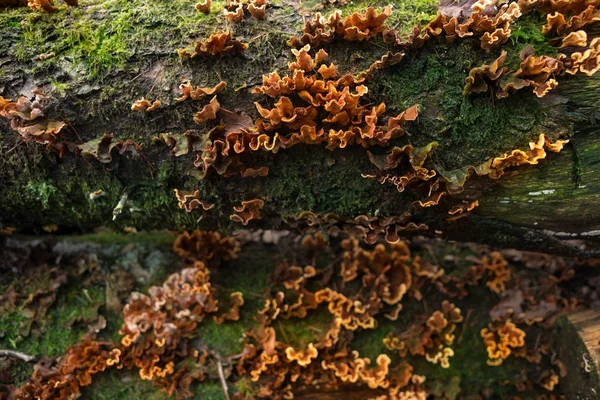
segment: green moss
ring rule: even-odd
[[[159,47],[183,45],[187,38],[204,31],[203,25],[210,21],[216,21],[225,1],[213,1],[213,12],[208,16],[195,11],[193,4],[180,0],[169,2],[158,2],[149,7],[141,0],[109,0],[107,1],[93,1],[76,8],[68,9],[64,6],[59,6],[59,11],[51,14],[28,12],[24,10],[12,10],[0,18],[2,28],[20,28],[15,52],[19,61],[23,62],[31,60],[41,54],[54,53],[55,57],[36,63],[34,70],[42,71],[64,62],[72,63],[76,66],[83,65],[91,79],[105,77],[109,71],[122,70],[128,65],[135,51],[159,45]]]
[[[404,144],[408,139],[412,145],[422,146],[436,140],[439,144],[432,157],[437,168],[443,171],[480,163],[491,157],[524,146],[545,130],[544,124],[552,118],[550,110],[542,107],[533,93],[526,89],[513,94],[504,99],[491,98],[492,94],[463,96],[462,91],[470,69],[491,62],[498,54],[481,52],[477,41],[466,39],[453,44],[431,43],[421,51],[409,53],[399,65],[382,73],[381,79],[376,79],[374,90],[394,112],[403,110],[414,104],[420,104],[420,116],[417,126],[409,127],[410,136],[398,141]]]
[[[268,198],[278,199],[278,212],[282,215],[294,216],[308,209],[317,213],[334,212],[343,216],[351,216],[375,214],[388,215],[398,210],[397,206],[402,200],[410,197],[409,193],[399,194],[393,186],[379,184],[375,180],[362,178],[360,174],[374,171],[374,167],[370,162],[365,151],[359,158],[352,149],[341,149],[334,154],[326,150],[317,152],[307,146],[298,145],[278,155],[275,166],[270,168],[269,177],[262,192],[267,194]],[[381,199],[389,199],[389,202],[380,202]],[[327,168],[327,175],[321,172]],[[284,169],[278,165],[285,165]]]
[[[266,296],[265,290],[269,274],[273,269],[275,264],[272,255],[261,251],[253,251],[253,245],[245,246],[239,260],[243,260],[243,268],[236,259],[211,272],[211,283],[219,289],[217,293],[220,306],[220,313],[227,312],[229,305],[229,294],[238,291],[243,293],[244,303],[240,311],[240,319],[236,321],[228,321],[220,325],[216,324],[213,319],[208,319],[198,326],[198,340],[210,349],[215,351],[224,357],[239,353],[243,348],[243,334],[257,325],[253,318],[259,309],[263,307]]]
[[[273,324],[276,334],[278,340],[296,349],[305,349],[309,343],[315,343],[319,342],[330,328],[333,317],[325,307],[321,307],[313,311],[309,311],[308,315],[302,319],[280,319]]]
[[[82,388],[82,396],[87,399],[94,400],[127,400],[132,399],[159,400],[168,399],[169,397],[161,391],[157,385],[150,381],[140,379],[138,371],[116,370],[113,369],[94,376],[91,386]]]
[[[533,47],[537,56],[545,55],[555,57],[558,53],[557,47],[550,45],[548,37],[542,34],[542,27],[547,23],[545,15],[540,14],[536,12],[532,12],[527,14],[516,20],[512,27],[512,32],[508,42],[503,48],[508,54],[505,65],[511,69],[518,69],[520,62],[519,53],[527,46]]]
[[[367,7],[374,7],[381,12],[385,6],[391,5],[392,9],[392,13],[386,22],[389,28],[398,30],[402,34],[407,34],[411,32],[414,27],[420,24],[425,25],[436,17],[439,1],[435,0],[394,0],[390,1],[382,0],[354,0],[345,5],[340,7],[333,5],[326,5],[324,11],[326,14],[333,11],[335,8],[339,8],[344,16],[349,15],[355,12],[364,13]],[[318,0],[311,1],[302,3],[303,9],[316,9],[322,7],[322,1]]]
[[[78,342],[87,329],[86,324],[77,324],[81,320],[85,321],[94,320],[98,310],[98,306],[104,302],[104,288],[91,287],[86,289],[74,284],[65,294],[61,292],[56,302],[50,309],[45,320],[41,326],[36,325],[43,321],[34,321],[34,328],[28,336],[21,336],[21,326],[27,319],[18,311],[12,314],[0,316],[0,329],[4,334],[0,339],[0,346],[21,351],[36,357],[42,356],[54,357],[64,354],[68,347]]]
[[[28,381],[32,374],[34,370],[34,363],[16,362],[12,366],[11,364],[10,374],[13,382],[16,387],[20,386],[24,384]]]
[[[44,210],[49,208],[50,204],[50,199],[54,197],[57,193],[58,189],[53,185],[43,181],[30,181],[25,187],[26,194],[29,198],[26,200],[34,202],[38,200],[40,207]]]
[[[26,319],[20,312],[15,312],[11,314],[6,314],[0,315],[0,340],[3,344],[5,346],[10,349],[16,349],[18,344],[21,339],[19,332],[19,328]]]
[[[109,230],[88,234],[64,237],[63,239],[65,242],[86,243],[96,243],[102,245],[125,245],[134,242],[137,244],[141,244],[152,247],[154,249],[166,249],[171,247],[174,240],[177,235],[175,232],[167,231],[146,231],[133,234],[110,231]]]
[[[201,399],[212,400],[222,400],[225,398],[222,386],[219,382],[209,381],[198,384],[197,388],[195,392],[196,396]],[[230,393],[232,392],[230,387]]]

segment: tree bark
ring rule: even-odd
[[[597,311],[586,310],[563,317],[557,321],[557,337],[561,338],[558,342],[558,355],[569,372],[569,377],[562,385],[568,398],[580,399],[597,398],[600,388],[598,384],[598,370],[599,366],[598,357],[600,353],[598,342],[600,316]]]
[[[193,179],[193,155],[173,156],[167,147],[152,140],[161,132],[181,133],[188,129],[208,130],[194,125],[191,116],[207,102],[176,102],[178,84],[187,77],[197,86],[215,85],[221,78],[229,84],[218,97],[223,108],[256,116],[253,101],[272,104],[266,98],[250,94],[250,88],[260,83],[261,76],[276,69],[285,75],[291,54],[284,42],[302,26],[299,10],[287,5],[270,7],[266,22],[251,20],[237,26],[226,25],[219,13],[193,18],[202,19],[195,34],[165,33],[151,24],[135,28],[135,35],[151,35],[155,40],[127,50],[127,56],[106,67],[97,48],[82,57],[75,44],[56,46],[66,33],[53,25],[57,16],[31,15],[25,9],[2,16],[3,21],[23,23],[2,25],[0,36],[7,39],[0,47],[0,63],[6,73],[0,75],[0,96],[16,99],[18,95],[30,96],[37,87],[53,97],[45,110],[46,116],[69,123],[62,133],[68,140],[81,144],[114,132],[118,140],[131,139],[144,146],[138,156],[114,154],[109,164],[72,154],[59,158],[37,143],[26,143],[0,119],[1,157],[0,162],[0,228],[14,228],[25,233],[58,229],[59,233],[84,232],[103,226],[144,229],[179,229],[196,227],[230,230],[241,226],[229,219],[240,202],[258,197],[266,202],[260,220],[250,221],[251,228],[281,228],[305,210],[321,215],[331,213],[346,221],[361,215],[387,217],[411,213],[409,221],[430,228],[419,233],[487,244],[568,255],[598,255],[600,231],[599,129],[594,123],[600,118],[599,77],[561,77],[558,89],[541,100],[523,90],[504,100],[459,98],[460,104],[510,112],[514,104],[522,104],[524,115],[533,124],[501,139],[474,137],[455,139],[460,129],[451,127],[451,135],[426,129],[445,117],[458,116],[440,111],[436,96],[446,91],[448,82],[457,82],[459,93],[468,69],[456,66],[464,53],[474,67],[493,57],[466,40],[453,45],[437,41],[407,55],[407,61],[376,76],[368,96],[375,103],[385,100],[391,115],[406,108],[407,97],[400,86],[424,59],[424,72],[432,71],[435,61],[454,74],[415,98],[423,109],[417,123],[408,126],[408,135],[397,144],[422,144],[434,140],[441,142],[429,167],[463,167],[525,146],[543,130],[556,138],[572,136],[571,142],[560,154],[551,154],[537,165],[518,168],[497,180],[481,177],[468,180],[464,192],[444,200],[448,206],[462,200],[479,201],[480,206],[459,221],[448,221],[448,207],[415,208],[419,195],[409,190],[399,193],[395,187],[361,177],[375,170],[362,146],[329,151],[320,146],[299,145],[276,154],[255,152],[246,159],[251,167],[269,166],[269,176],[262,178],[223,177],[213,171],[202,180]],[[174,50],[223,28],[231,28],[239,39],[251,43],[245,54],[229,58],[209,58],[180,63]],[[339,71],[356,73],[389,50],[380,44],[339,42],[326,46]],[[77,21],[104,27],[108,18],[93,4],[75,10],[62,10],[60,29],[75,29]],[[178,208],[173,189],[199,190],[200,198],[216,206],[210,211],[188,213]],[[163,106],[152,114],[130,112],[131,103],[141,97],[162,99]],[[33,44],[29,34],[43,32],[48,42],[24,48],[23,43]],[[163,9],[155,15],[165,27],[176,29]],[[55,50],[48,60],[39,60],[42,50]],[[536,119],[525,109],[531,106],[544,116]],[[480,130],[481,119],[465,125]],[[134,33],[127,33],[124,44],[130,45]],[[103,197],[89,196],[102,189]],[[381,154],[390,149],[368,149]],[[500,123],[514,124],[505,116]]]

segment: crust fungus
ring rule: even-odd
[[[234,206],[234,213],[229,217],[232,221],[241,223],[246,226],[250,220],[257,219],[261,219],[261,214],[260,212],[264,206],[264,201],[260,199],[251,199],[253,200],[242,201],[241,206]]]
[[[461,192],[465,183],[471,175],[488,176],[493,179],[498,179],[504,175],[505,169],[522,165],[534,165],[547,156],[546,150],[553,152],[559,152],[569,140],[558,140],[553,142],[544,134],[540,134],[537,142],[529,142],[529,150],[514,150],[501,156],[489,159],[483,163],[475,166],[470,166],[457,170],[450,171],[444,173],[440,181],[443,182],[446,191],[451,194]]]
[[[488,358],[487,363],[491,366],[500,366],[506,358],[510,355],[513,350],[523,347],[525,344],[525,332],[516,327],[516,325],[510,321],[505,321],[504,325],[496,326],[491,325],[487,328],[481,329],[481,337],[482,337],[488,353]]]
[[[224,15],[227,20],[234,23],[240,23],[244,18],[245,11],[247,12],[253,17],[257,19],[265,19],[266,4],[266,0],[228,0],[228,5],[225,6],[224,11]]]
[[[309,343],[305,350],[296,350],[292,347],[286,348],[285,353],[289,361],[296,361],[301,367],[305,367],[309,365],[312,361],[312,360],[317,358],[318,354],[318,350],[314,347],[313,343]]]
[[[121,343],[128,354],[133,355],[123,360],[127,367],[139,367],[140,377],[147,380],[172,374],[174,370],[173,360],[181,341],[191,337],[198,324],[206,314],[217,313],[218,307],[210,281],[210,273],[203,262],[197,261],[190,267],[169,276],[162,286],[154,286],[148,290],[149,296],[134,292],[129,302],[123,309],[124,323],[119,332],[122,336]]]
[[[205,212],[213,208],[214,208],[215,204],[210,204],[198,199],[199,191],[198,189],[193,192],[189,191],[181,191],[177,189],[174,189],[175,195],[178,201],[179,208],[184,209],[188,212],[191,212],[195,209],[201,207]]]
[[[485,93],[488,89],[488,82],[490,81],[495,82],[508,70],[502,66],[507,56],[507,51],[502,51],[501,55],[490,65],[485,65],[471,69],[468,76],[465,81],[465,86],[463,94],[476,93]]]
[[[157,99],[152,103],[144,98],[143,98],[134,102],[131,107],[132,111],[142,111],[149,112],[153,111],[157,109],[161,106],[161,101]]]
[[[461,310],[451,303],[444,299],[442,305],[442,309],[434,312],[428,319],[419,324],[414,324],[406,331],[398,335],[389,334],[383,341],[384,345],[389,349],[398,351],[403,358],[408,354],[425,356],[426,360],[435,364],[439,364],[444,368],[449,368],[449,358],[453,356],[454,352],[449,346],[453,344],[455,337],[454,333],[457,325],[463,321]]]
[[[303,30],[303,35],[300,37],[292,37],[288,42],[288,46],[299,48],[309,44],[313,47],[317,47],[322,43],[330,43],[337,37],[352,41],[359,41],[368,40],[374,37],[386,29],[385,21],[391,13],[391,9],[388,5],[382,13],[378,13],[374,8],[370,7],[362,14],[356,12],[342,19],[341,12],[337,11],[324,19],[321,14],[317,13],[313,21],[306,21]]]
[[[600,11],[596,5],[583,2],[572,2],[580,7],[572,10],[561,8],[554,8],[547,11],[547,23],[542,29],[542,34],[547,35],[553,32],[559,35],[567,34],[578,30],[589,24],[600,20]],[[570,14],[572,12],[573,14],[567,19],[566,15]],[[555,6],[559,4],[554,4]]]
[[[225,56],[231,56],[244,51],[248,48],[248,44],[240,42],[232,38],[232,33],[228,31],[219,33],[211,34],[210,38],[205,41],[197,41],[194,45],[193,51],[181,48],[177,51],[180,58],[193,58],[197,56],[214,56],[218,55]]]
[[[27,5],[31,10],[36,11],[43,11],[47,13],[52,13],[58,10],[54,4],[53,0],[27,0]],[[65,3],[70,6],[78,6],[78,0],[64,0]],[[19,1],[16,3],[24,3],[24,1]]]
[[[565,71],[570,74],[574,74],[578,72],[582,72],[588,76],[591,76],[600,70],[600,38],[594,38],[590,43],[589,47],[582,52],[576,52],[572,54],[568,63],[569,65]]]
[[[191,232],[184,232],[175,239],[173,246],[174,252],[185,259],[198,260],[206,262],[210,262],[211,266],[218,266],[221,262],[236,259],[240,250],[240,245],[238,241],[231,237],[223,236],[217,232],[195,230]]]
[[[78,152],[85,157],[91,157],[96,159],[102,163],[110,163],[112,160],[112,153],[115,151],[122,155],[127,152],[132,154],[133,156],[137,156],[141,150],[141,146],[129,139],[124,141],[119,140],[113,142],[114,136],[113,134],[106,134],[102,137],[82,144],[76,147]]]
[[[195,114],[193,119],[196,124],[201,125],[207,121],[216,119],[217,113],[220,109],[220,105],[215,95],[211,100],[209,104],[205,105],[202,110],[201,110]]]
[[[587,44],[587,33],[582,30],[577,31],[570,33],[562,39],[561,48],[570,47],[585,47]]]
[[[85,338],[81,342],[68,348],[66,354],[54,365],[47,359],[40,360],[36,365],[32,376],[28,382],[16,392],[16,399],[51,398],[61,399],[76,398],[81,395],[80,388],[92,384],[92,375],[112,367],[121,365],[121,350],[117,348],[110,342],[100,342]]]
[[[196,10],[205,14],[209,14],[211,9],[212,1],[213,0],[200,0],[195,6]]]
[[[171,149],[171,153],[177,157],[187,154],[191,152],[202,151],[206,144],[206,135],[199,135],[197,131],[189,130],[182,134],[162,133],[153,139],[154,142],[161,142],[165,144]]]
[[[185,81],[178,86],[182,93],[182,96],[175,99],[180,102],[184,101],[190,98],[193,100],[200,100],[206,96],[215,94],[223,90],[228,84],[224,81],[219,82],[216,86],[212,87],[198,87],[194,88],[189,81]]]
[[[239,320],[239,315],[240,309],[244,304],[243,294],[240,292],[233,292],[230,296],[231,305],[231,309],[227,312],[218,316],[213,317],[217,324],[221,324],[227,321],[235,321]]]
[[[65,122],[53,120],[45,118],[42,103],[47,97],[39,92],[35,96],[35,100],[31,101],[22,95],[16,102],[11,101],[0,96],[0,116],[9,120],[11,128],[19,133],[25,142],[29,142],[33,141],[43,144],[51,145],[59,138],[59,134],[66,124]]]
[[[505,284],[511,280],[511,272],[508,263],[500,252],[495,251],[491,253],[491,259],[487,255],[483,257],[480,262],[482,267],[488,274],[489,278],[486,284],[490,290],[496,293],[502,293],[506,288]]]

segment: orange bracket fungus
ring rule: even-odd
[[[382,13],[378,14],[374,8],[369,7],[364,14],[356,12],[342,19],[341,12],[337,11],[327,18],[323,18],[320,13],[316,14],[314,20],[305,22],[302,37],[292,37],[288,42],[289,46],[298,48],[308,45],[313,47],[317,47],[322,43],[330,43],[337,37],[352,41],[359,41],[368,40],[374,37],[386,29],[385,21],[391,13],[391,9],[388,5]]]
[[[488,357],[487,364],[493,366],[498,366],[502,364],[504,360],[510,356],[511,352],[525,345],[525,332],[516,327],[514,323],[507,321],[502,326],[492,326],[481,329],[481,337],[482,337],[488,353]]]
[[[243,201],[240,206],[234,206],[235,213],[230,216],[231,221],[242,223],[243,225],[247,225],[250,220],[257,219],[261,219],[261,215],[260,212],[264,206],[264,201],[259,199],[255,199],[251,200]]]
[[[9,120],[11,128],[19,133],[26,142],[34,141],[42,144],[46,144],[50,145],[58,139],[61,131],[67,123],[45,118],[42,104],[46,99],[46,95],[37,91],[34,102],[23,96],[22,96],[15,102],[11,101],[0,96],[0,116]]]
[[[208,87],[204,88],[198,87],[194,88],[189,81],[185,81],[179,85],[179,88],[182,93],[182,96],[175,99],[180,102],[186,100],[189,98],[193,100],[200,100],[206,96],[215,94],[223,90],[227,86],[226,82],[222,81],[212,88]]]
[[[134,102],[131,107],[132,111],[142,111],[149,112],[153,111],[157,109],[161,106],[161,101],[157,99],[153,102],[152,103],[144,98],[143,98]]]
[[[209,14],[211,9],[212,1],[213,0],[200,0],[195,6],[196,10],[205,14]]]
[[[242,43],[232,38],[232,32],[223,32],[219,33],[211,34],[210,38],[205,41],[196,41],[192,50],[180,48],[177,52],[180,58],[193,58],[199,56],[214,56],[218,55],[225,56],[231,56],[244,51],[248,48],[248,44]]]
[[[181,191],[177,189],[174,189],[175,193],[178,203],[179,208],[185,209],[188,212],[192,212],[195,208],[201,207],[205,212],[211,209],[216,205],[207,203],[198,199],[199,191],[195,190],[194,192],[188,191]]]
[[[105,134],[103,137],[87,142],[77,146],[77,151],[82,155],[86,157],[91,157],[96,159],[102,163],[110,163],[112,160],[112,153],[116,150],[119,154],[130,153],[134,156],[140,155],[141,146],[129,139],[124,141],[113,141],[115,135],[111,134]]]
[[[228,4],[224,7],[224,15],[227,20],[231,22],[238,23],[243,20],[245,12],[247,12],[253,17],[257,19],[265,19],[266,0],[228,0]]]
[[[47,13],[52,13],[58,10],[54,4],[54,0],[27,0],[27,4],[30,9],[34,11],[43,11]],[[78,0],[64,0],[65,3],[70,6],[78,6]]]
[[[201,110],[195,114],[193,119],[196,124],[200,125],[204,122],[216,119],[217,115],[215,114],[220,110],[220,105],[215,95],[211,100],[209,104],[205,105],[202,110]]]

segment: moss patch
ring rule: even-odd
[[[552,119],[549,108],[543,107],[533,93],[525,89],[502,99],[497,99],[490,94],[463,96],[462,91],[470,69],[491,62],[498,54],[480,52],[478,41],[468,39],[459,41],[455,44],[431,43],[422,51],[409,53],[400,64],[383,72],[381,78],[374,81],[376,94],[393,110],[400,111],[419,103],[421,111],[418,123],[400,142],[422,146],[434,140],[441,145],[432,153],[435,164],[440,170],[450,170],[464,166],[480,163],[493,156],[502,154],[516,148],[524,148],[530,140],[535,139]]]

